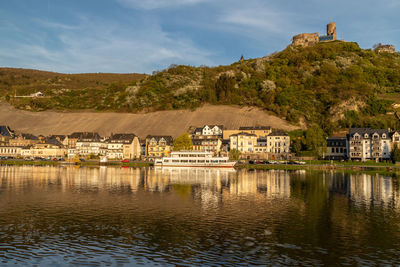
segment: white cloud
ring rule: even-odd
[[[208,0],[118,0],[116,1],[125,6],[137,9],[147,9],[147,10],[163,8],[176,7],[191,5],[199,4],[200,3],[210,1]]]
[[[287,17],[280,13],[269,10],[262,9],[256,8],[248,8],[246,9],[239,8],[235,9],[229,9],[223,12],[219,18],[219,22],[240,26],[251,29],[252,28],[272,32],[281,32],[286,20],[284,19]]]
[[[93,72],[145,72],[150,73],[157,68],[164,68],[173,63],[178,64],[188,64],[192,65],[201,64],[213,65],[210,52],[199,48],[188,39],[167,34],[155,23],[143,23],[139,26],[122,29],[119,24],[107,22],[101,23],[92,19],[82,19],[76,26],[57,24],[51,22],[41,23],[49,28],[57,27],[52,36],[52,42],[58,42],[54,47],[47,45],[46,39],[39,43],[35,41],[16,44],[13,48],[0,46],[0,61],[8,61],[25,68],[35,68],[68,73]]]

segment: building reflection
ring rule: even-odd
[[[213,207],[240,197],[251,197],[255,201],[297,198],[292,193],[305,184],[301,182],[307,179],[321,191],[322,187],[328,189],[326,198],[331,194],[338,194],[346,197],[357,206],[384,206],[400,209],[400,192],[398,180],[377,174],[372,175],[363,173],[351,174],[336,172],[322,172],[313,176],[303,170],[294,171],[280,170],[255,171],[227,169],[197,168],[130,168],[108,167],[92,167],[78,168],[69,166],[63,167],[29,166],[0,166],[0,193],[7,191],[26,191],[31,188],[44,189],[51,187],[59,192],[82,191],[89,191],[93,192],[108,191],[127,193],[133,193],[141,191],[187,195],[194,200],[198,200],[202,205]]]

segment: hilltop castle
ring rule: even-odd
[[[327,35],[323,35],[319,36],[319,33],[302,33],[294,36],[292,40],[292,45],[309,46],[319,42],[324,42],[337,40],[336,23],[334,22],[330,22],[327,26]]]

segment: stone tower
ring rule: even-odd
[[[329,36],[333,36],[333,40],[337,40],[336,24],[335,22],[329,22],[331,23],[327,24],[327,35]]]

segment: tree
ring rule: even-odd
[[[319,157],[323,156],[326,151],[327,146],[326,141],[326,139],[324,131],[317,125],[313,125],[313,126],[309,128],[306,132],[306,146],[307,150],[313,152],[314,155]]]
[[[395,143],[392,151],[391,152],[391,158],[393,163],[399,162],[400,160],[400,148],[398,148],[397,143]]]
[[[189,150],[193,150],[193,144],[191,139],[188,133],[185,133],[176,138],[173,144],[173,149],[174,151]]]
[[[229,153],[229,158],[232,160],[239,160],[241,152],[239,150],[235,149],[231,149]]]

